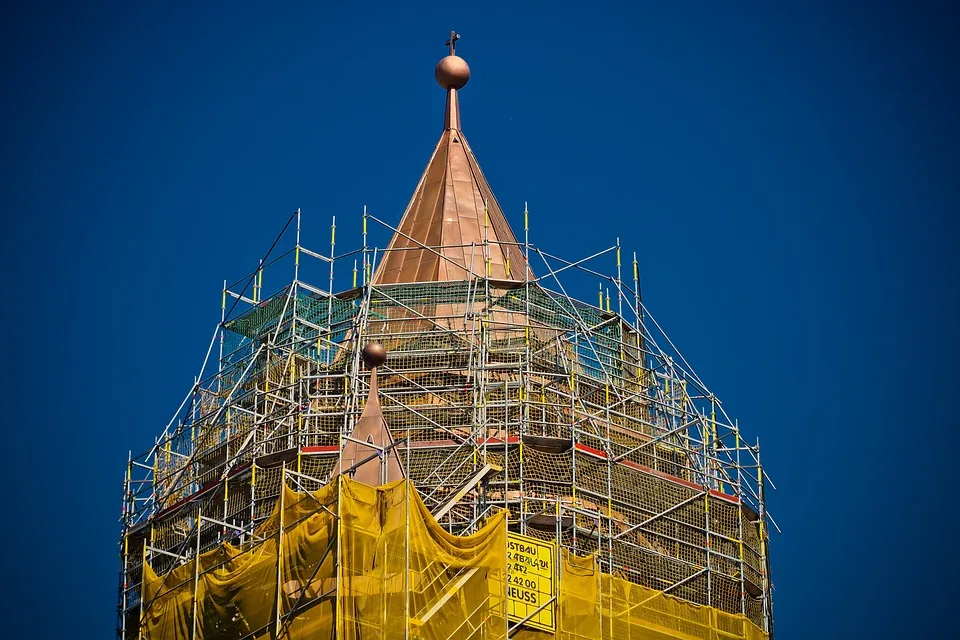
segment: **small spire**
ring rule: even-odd
[[[377,368],[386,362],[387,352],[382,344],[375,342],[369,342],[361,349],[361,357],[371,372],[368,396],[361,416],[343,447],[334,475],[347,471],[351,472],[354,479],[372,486],[376,486],[403,478],[403,470],[388,426],[384,418],[380,402],[377,375]]]

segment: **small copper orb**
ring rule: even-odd
[[[438,83],[445,89],[460,89],[467,84],[470,77],[470,70],[465,60],[455,55],[449,55],[440,60],[435,69],[435,76]]]
[[[362,348],[361,357],[368,368],[372,368],[380,366],[385,362],[387,355],[387,350],[383,345],[377,342],[369,342]]]

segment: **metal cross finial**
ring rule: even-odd
[[[450,31],[450,38],[444,44],[450,48],[450,55],[455,55],[455,45],[456,41],[460,39],[461,36],[454,31]]]

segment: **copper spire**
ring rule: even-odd
[[[502,280],[524,280],[526,263],[523,253],[469,145],[461,132],[458,93],[470,80],[470,68],[456,53],[456,43],[461,37],[452,31],[446,43],[450,53],[436,65],[435,78],[447,93],[443,133],[398,226],[398,231],[391,240],[373,278],[374,284],[462,280],[474,277],[487,277]]]
[[[376,368],[386,361],[387,352],[383,345],[374,342],[366,344],[361,351],[361,355],[367,367],[371,369],[370,386],[366,403],[361,416],[344,445],[334,472],[334,476],[346,471],[351,471],[353,479],[372,486],[377,486],[405,477],[387,424],[384,418],[380,403]]]

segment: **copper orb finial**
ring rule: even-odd
[[[368,368],[374,368],[380,366],[385,362],[387,355],[387,350],[380,342],[369,342],[362,348],[361,357]]]
[[[470,76],[470,70],[465,60],[456,55],[449,55],[440,60],[435,69],[435,77],[440,86],[447,90],[452,89],[460,89],[468,83]]]

